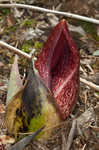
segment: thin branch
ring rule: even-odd
[[[10,45],[0,40],[0,46],[4,47],[19,55],[20,55],[30,60],[31,58],[32,57],[28,54]]]
[[[62,148],[60,149],[65,150],[66,150],[66,145],[67,147],[66,143],[66,139],[65,134],[66,133],[62,132]]]
[[[99,86],[87,80],[80,77],[80,81],[93,89],[99,92]]]
[[[74,136],[77,123],[76,118],[74,121],[73,119],[72,127],[69,134],[67,142],[66,150],[70,150],[71,145],[73,141]]]
[[[86,145],[85,143],[82,149],[83,150],[85,150],[86,146]]]
[[[62,15],[67,17],[74,18],[76,19],[85,21],[90,22],[95,24],[99,24],[99,20],[92,18],[87,17],[78,15],[76,14],[66,12],[62,12],[54,10],[52,10],[48,9],[35,6],[28,5],[22,4],[0,4],[0,7],[5,8],[5,7],[8,8],[14,8],[12,7],[22,8],[34,10],[48,13],[53,13],[58,15]]]

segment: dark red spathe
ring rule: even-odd
[[[68,30],[65,20],[62,20],[53,30],[46,43],[40,55],[35,64],[35,65],[39,72],[41,77],[45,83],[47,87],[51,90],[58,106],[62,117],[64,120],[69,115],[72,110],[74,105],[76,102],[78,96],[79,88],[79,68],[80,60],[77,48]]]

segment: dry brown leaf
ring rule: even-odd
[[[98,132],[99,132],[99,127],[95,126],[91,126],[90,124],[90,127],[93,131]]]
[[[4,104],[0,104],[0,113],[5,113],[5,111]]]
[[[13,134],[17,134],[17,132],[22,125],[21,119],[20,116],[17,115],[17,111],[20,110],[21,104],[21,100],[22,90],[21,90],[11,99],[10,103],[7,104],[5,118],[5,123],[8,130],[8,133]]]
[[[0,62],[0,67],[4,67],[4,63]]]
[[[15,26],[13,25],[17,22],[16,21],[13,15],[11,14],[10,13],[7,17],[7,23],[8,27],[10,27]]]
[[[1,143],[4,144],[4,145],[10,143],[8,144],[13,144],[15,141],[15,139],[9,136],[5,135],[1,135],[0,138]]]

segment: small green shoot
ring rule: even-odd
[[[30,51],[31,46],[31,42],[29,41],[26,42],[26,43],[22,45],[22,51],[26,52],[27,53],[31,52]]]
[[[43,45],[44,44],[38,41],[37,40],[34,44],[34,48],[37,49],[42,49]]]
[[[9,15],[11,12],[11,10],[7,8],[4,8],[0,11],[5,15]]]

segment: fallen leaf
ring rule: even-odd
[[[14,13],[13,11],[14,15],[15,18],[20,18],[23,14],[24,13],[24,9],[22,10],[20,10],[15,7],[14,9]]]
[[[47,13],[46,15],[48,19],[48,20],[53,28],[55,26],[58,24],[59,20],[58,16],[57,18],[56,15],[51,13]]]
[[[4,145],[7,144],[13,144],[15,141],[15,139],[9,136],[5,135],[0,135],[0,139],[3,145],[4,143]]]
[[[4,67],[4,63],[0,62],[0,67]]]
[[[93,131],[98,132],[99,132],[99,127],[95,126],[91,126],[90,124],[90,127]]]
[[[16,21],[13,15],[12,14],[12,13],[8,15],[7,18],[7,23],[8,27],[10,27],[15,26],[13,25],[17,22]]]
[[[85,31],[84,30],[81,26],[75,26],[68,23],[69,30],[73,32],[76,32],[85,37],[87,36]]]
[[[89,107],[88,109],[77,118],[77,124],[83,128],[83,131],[86,127],[87,129],[90,125],[91,124],[94,122],[95,122],[95,118],[96,118],[95,112],[93,108],[94,107]]]
[[[45,32],[37,28],[35,30],[32,28],[27,29],[24,33],[23,36],[25,40],[31,40],[31,39],[40,37],[40,36]]]
[[[0,104],[0,113],[5,113],[5,109],[4,104]]]

